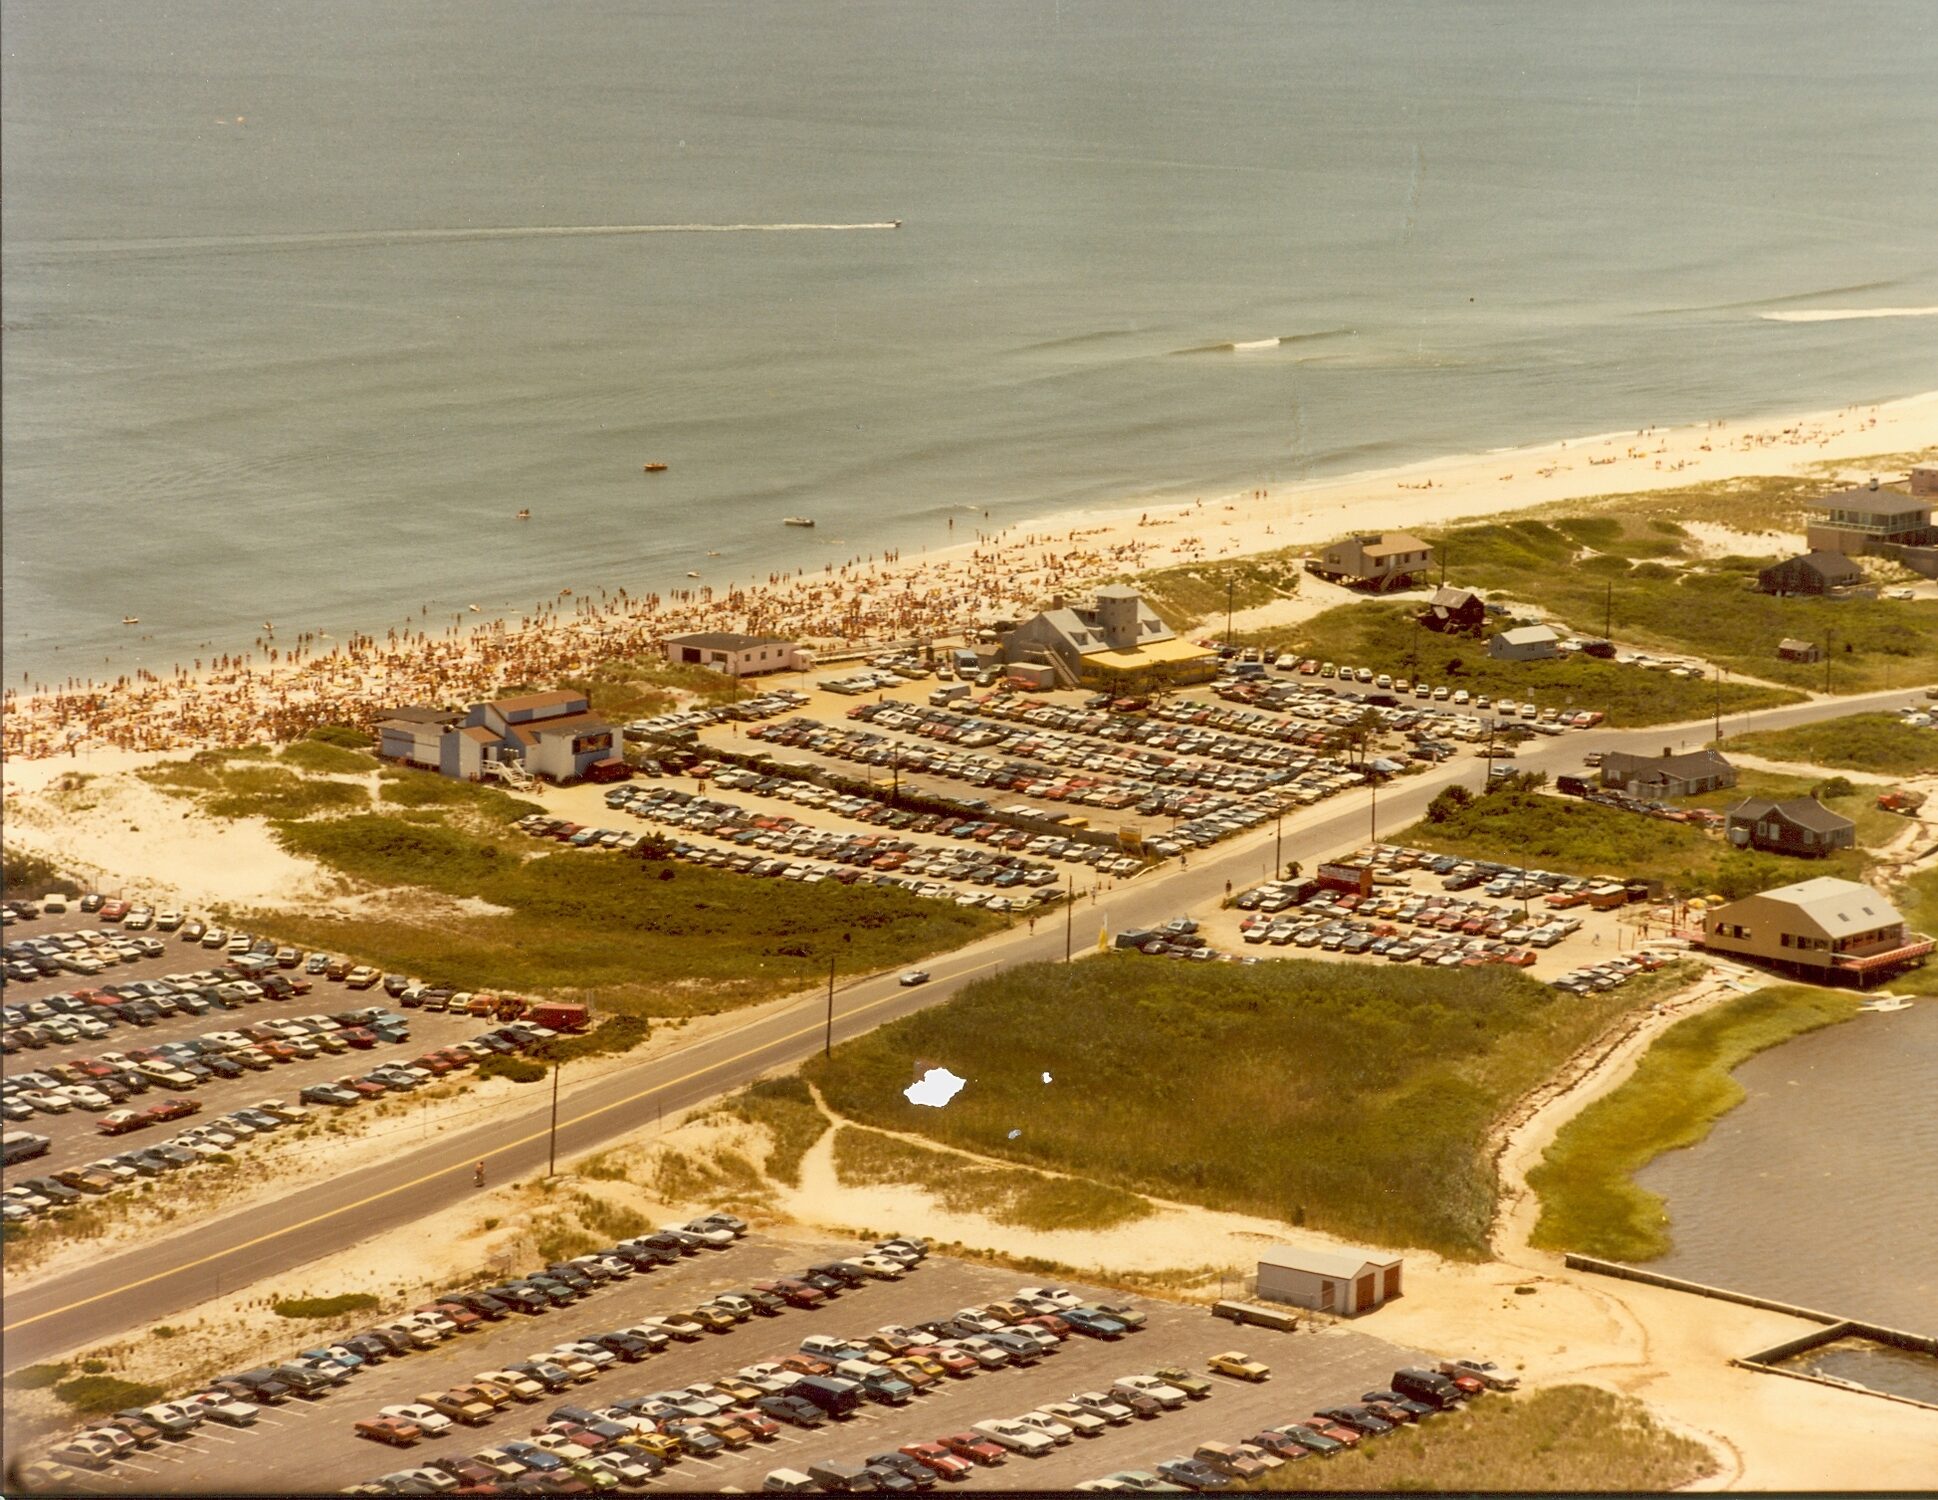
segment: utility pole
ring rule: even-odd
[[[836,960],[831,956],[828,982],[826,1031],[824,1045],[824,1056],[831,1056],[832,1040],[832,1029],[834,1014],[834,1001]]]
[[[1824,691],[1827,696],[1831,691],[1831,680],[1832,654],[1834,643],[1834,631],[1827,630],[1824,656],[1825,672],[1825,681]]]
[[[1722,738],[1720,730],[1720,713],[1722,697],[1721,691],[1722,681],[1722,670],[1718,664],[1716,671],[1716,692],[1714,712],[1714,738],[1719,744]]]
[[[1066,904],[1066,949],[1065,960],[1066,964],[1072,963],[1074,914],[1074,873],[1069,877],[1068,896]]]
[[[1369,836],[1372,842],[1377,842],[1377,781],[1371,783],[1371,802],[1369,820]]]
[[[1283,808],[1280,808],[1275,818],[1275,861],[1273,875],[1275,879],[1279,877],[1284,868],[1282,852],[1282,834]]]
[[[1227,629],[1224,642],[1228,646],[1232,644],[1233,628],[1233,600],[1235,584],[1235,577],[1228,572],[1227,585]]]
[[[559,1091],[559,1075],[562,1068],[562,1062],[554,1062],[552,1069],[553,1085],[551,1103],[550,1127],[548,1141],[548,1179],[556,1175],[556,1139]]]
[[[1612,641],[1612,578],[1606,585],[1604,632],[1604,639]]]

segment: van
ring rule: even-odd
[[[873,1475],[860,1466],[829,1460],[810,1465],[808,1472],[811,1479],[825,1491],[833,1493],[873,1493],[879,1488]]]
[[[788,1394],[807,1400],[831,1417],[842,1418],[851,1414],[861,1406],[863,1397],[860,1385],[855,1381],[825,1376],[806,1376],[788,1386]]]
[[[1409,1368],[1394,1372],[1390,1388],[1401,1395],[1444,1410],[1457,1406],[1463,1396],[1460,1389],[1448,1376],[1417,1368]]]
[[[927,699],[930,706],[940,707],[965,699],[970,695],[971,689],[967,684],[958,683],[950,686],[940,686],[930,692]]]

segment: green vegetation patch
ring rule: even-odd
[[[1468,1407],[1435,1416],[1323,1461],[1292,1463],[1273,1471],[1262,1487],[1282,1491],[1420,1491],[1482,1493],[1553,1491],[1585,1493],[1615,1491],[1667,1493],[1715,1472],[1715,1457],[1702,1443],[1665,1429],[1636,1398],[1584,1385],[1562,1385],[1506,1397],[1490,1395]]]
[[[516,1083],[531,1083],[540,1081],[547,1076],[548,1069],[544,1065],[522,1057],[494,1055],[481,1061],[474,1074],[480,1080],[501,1077],[505,1077]]]
[[[1559,795],[1532,791],[1499,791],[1477,797],[1438,821],[1430,817],[1400,832],[1399,843],[1482,859],[1497,860],[1575,874],[1627,879],[1659,879],[1694,894],[1711,889],[1710,868],[1731,851],[1698,828]]]
[[[386,768],[379,777],[379,801],[390,806],[414,809],[459,809],[474,812],[486,823],[508,825],[529,814],[545,812],[542,804],[509,794],[498,787],[464,781],[430,772],[411,769]]]
[[[82,887],[62,875],[59,867],[50,857],[31,851],[6,848],[0,844],[0,892],[13,899],[34,899],[54,893],[70,896],[82,895]]]
[[[1903,777],[1938,772],[1938,730],[1912,726],[1887,713],[1864,713],[1786,729],[1731,737],[1723,748],[1728,753],[1740,753],[1774,760]],[[1925,627],[1938,634],[1938,616]]]
[[[1938,933],[1938,868],[1928,868],[1906,880],[1890,894],[1904,917],[1910,931],[1927,934]],[[1938,963],[1927,961],[1923,966],[1911,970],[1892,980],[1891,990],[1911,994],[1938,994]]]
[[[272,1310],[279,1316],[290,1319],[326,1319],[375,1308],[381,1305],[381,1299],[372,1293],[342,1293],[333,1297],[284,1299],[272,1303]]]
[[[1485,639],[1430,631],[1417,623],[1419,603],[1369,602],[1335,606],[1300,624],[1241,637],[1343,665],[1362,666],[1494,698],[1534,702],[1542,708],[1603,711],[1612,727],[1634,727],[1707,718],[1716,710],[1719,689],[1713,681],[1684,678],[1580,654],[1533,662],[1501,662],[1489,658]],[[1720,687],[1722,712],[1728,714],[1800,700],[1802,693],[1727,680]]]
[[[4,1382],[6,1388],[20,1390],[36,1390],[49,1389],[66,1377],[72,1366],[66,1360],[25,1366],[7,1375]]]
[[[370,799],[367,789],[357,784],[304,775],[286,766],[264,764],[269,752],[263,746],[239,751],[202,751],[185,761],[160,762],[135,773],[143,779],[169,793],[195,799],[209,816],[220,819],[255,817],[278,819],[306,818],[368,807]],[[334,747],[317,745],[315,750],[338,754]]]
[[[1541,1200],[1541,1214],[1529,1241],[1536,1247],[1631,1261],[1649,1260],[1667,1253],[1671,1245],[1663,1199],[1636,1186],[1631,1175],[1665,1151],[1693,1146],[1705,1138],[1716,1119],[1740,1103],[1745,1094],[1730,1072],[1759,1051],[1856,1015],[1858,1002],[1853,996],[1800,986],[1781,986],[1758,991],[1674,1024],[1653,1044],[1630,1079],[1565,1125],[1527,1180]]]
[[[1085,1178],[1057,1177],[1019,1167],[992,1167],[866,1129],[843,1125],[834,1139],[834,1165],[840,1181],[853,1185],[891,1184],[916,1186],[929,1193],[949,1212],[981,1215],[996,1222],[1034,1230],[1105,1229],[1150,1215],[1153,1207],[1138,1195]]]
[[[724,1100],[719,1109],[744,1121],[766,1128],[772,1141],[765,1164],[766,1175],[789,1185],[799,1187],[801,1162],[831,1124],[823,1111],[817,1106],[805,1082],[795,1075],[760,1080]]]
[[[1391,967],[1292,960],[1254,966],[1161,964],[1133,955],[1108,955],[1076,965],[1026,965],[977,982],[951,1001],[886,1025],[806,1064],[802,1074],[847,1118],[1018,1164],[1046,1167],[1131,1191],[1271,1216],[1384,1245],[1418,1245],[1465,1259],[1485,1256],[1497,1184],[1484,1148],[1490,1122],[1619,1014],[1684,981],[1670,970],[1594,998],[1570,999],[1518,972],[1499,968],[1396,973]],[[969,1081],[945,1109],[917,1107],[902,1092],[925,1069],[941,1066]]]
[[[109,1375],[94,1374],[80,1376],[55,1384],[53,1394],[78,1415],[104,1414],[155,1404],[168,1394],[162,1386],[129,1381]]]
[[[314,731],[303,739],[288,744],[279,752],[279,759],[301,769],[321,774],[366,774],[376,768],[376,760],[367,747],[367,736],[359,748],[348,747],[322,736],[323,731]]]
[[[710,702],[730,700],[742,692],[734,678],[698,666],[671,664],[658,657],[620,657],[604,659],[578,676],[555,683],[559,689],[583,693],[595,704],[599,713],[615,724],[668,711],[687,697]]]
[[[601,1008],[646,1016],[710,1012],[812,984],[833,958],[843,975],[880,971],[972,940],[1003,925],[1002,915],[922,899],[897,890],[767,881],[685,865],[628,859],[615,854],[562,850],[527,858],[514,846],[447,826],[420,824],[390,814],[279,824],[278,835],[288,848],[376,886],[428,889],[453,898],[479,898],[509,915],[441,914],[431,922],[411,919],[409,895],[400,893],[395,917],[372,920],[290,915],[273,921],[278,934],[305,946],[357,955],[373,965],[471,989],[537,992],[596,989]]]
[[[1296,595],[1302,571],[1297,560],[1284,552],[1237,559],[1227,563],[1190,563],[1143,573],[1125,581],[1134,582],[1147,601],[1173,629],[1184,631],[1209,620],[1221,627],[1227,610],[1242,611]]]

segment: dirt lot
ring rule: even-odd
[[[578,1333],[599,1331],[690,1306],[711,1293],[853,1250],[851,1242],[784,1242],[758,1236],[607,1288],[569,1309],[496,1323],[437,1348],[367,1370],[322,1400],[265,1410],[254,1429],[199,1432],[188,1441],[143,1452],[88,1481],[101,1492],[334,1489],[443,1455],[470,1452],[522,1435],[565,1400],[585,1405],[685,1385],[792,1352],[809,1332],[862,1334],[881,1325],[944,1316],[1012,1294],[1029,1277],[934,1256],[902,1282],[869,1284],[812,1313],[789,1311],[695,1343],[677,1343],[637,1367],[619,1364],[568,1393],[499,1413],[490,1424],[404,1452],[376,1447],[351,1435],[354,1420],[543,1350]],[[947,1382],[902,1409],[870,1405],[848,1420],[810,1433],[785,1427],[777,1439],[711,1460],[681,1459],[653,1488],[699,1491],[758,1490],[767,1471],[830,1459],[853,1460],[1108,1384],[1117,1376],[1179,1361],[1197,1371],[1210,1355],[1236,1346],[1273,1365],[1275,1378],[1260,1387],[1215,1378],[1216,1394],[1192,1407],[1072,1443],[1041,1459],[1012,1458],[999,1474],[978,1474],[979,1482],[1002,1487],[1062,1488],[1120,1467],[1147,1467],[1211,1439],[1237,1439],[1385,1383],[1392,1370],[1417,1356],[1355,1329],[1324,1328],[1289,1334],[1233,1328],[1192,1307],[1126,1298],[1148,1313],[1149,1327],[1116,1345],[1074,1337],[1040,1365]],[[289,1351],[306,1345],[299,1325],[292,1324]]]

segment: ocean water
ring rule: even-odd
[[[0,260],[6,680],[156,667],[245,645],[268,617],[283,631],[370,628],[470,604],[517,610],[564,587],[651,589],[947,543],[972,525],[1117,500],[1220,491],[1583,433],[1879,400],[1938,385],[1932,320],[1772,321],[1765,312],[1938,305],[1938,8],[1922,0],[1551,3],[1001,0],[959,5],[463,0],[5,0],[0,6]],[[586,234],[578,227],[891,222],[901,229]]]
[[[1938,1000],[1924,997],[1903,1012],[1871,1014],[1804,1036],[1751,1058],[1734,1072],[1748,1097],[1697,1146],[1659,1158],[1636,1176],[1639,1185],[1666,1198],[1674,1249],[1649,1269],[1922,1335],[1938,1335]],[[1932,1391],[1932,1364],[1890,1351],[1847,1351],[1840,1348],[1805,1362],[1828,1373],[1911,1393],[1907,1378]]]

